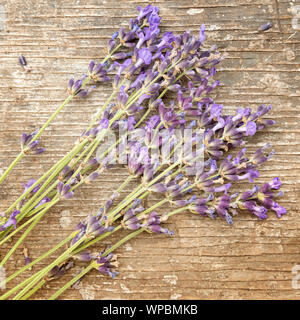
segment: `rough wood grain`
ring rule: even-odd
[[[217,43],[228,56],[218,70],[222,85],[215,94],[216,101],[225,105],[228,112],[232,112],[238,106],[256,106],[264,102],[273,105],[272,118],[277,121],[277,125],[249,140],[250,150],[262,145],[267,141],[272,143],[277,153],[276,157],[264,167],[259,181],[263,182],[274,176],[280,176],[284,182],[283,189],[285,193],[281,203],[287,207],[289,213],[280,220],[273,215],[266,221],[260,221],[249,215],[236,216],[234,225],[229,227],[222,221],[213,221],[184,214],[174,217],[170,222],[170,226],[177,234],[172,239],[160,236],[141,235],[118,250],[119,276],[113,280],[104,277],[95,272],[90,273],[82,282],[79,290],[71,289],[61,296],[62,299],[185,299],[189,298],[204,299],[300,299],[300,290],[292,289],[292,268],[300,262],[300,218],[299,214],[300,150],[299,107],[300,87],[300,39],[299,32],[292,27],[292,9],[300,1],[274,0],[208,0],[154,1],[161,11],[164,30],[174,30],[180,32],[187,29],[197,33],[201,23],[206,23],[209,44]],[[94,0],[58,1],[46,0],[0,0],[0,8],[5,10],[5,23],[0,28],[0,168],[6,168],[19,151],[19,137],[23,131],[31,131],[43,123],[65,96],[66,81],[72,73],[78,76],[85,72],[89,60],[103,57],[103,49],[109,36],[121,25],[125,25],[130,17],[134,17],[136,5],[145,5],[148,1],[112,0],[106,1]],[[110,89],[108,84],[84,101],[72,101],[43,136],[43,142],[49,152],[38,158],[28,157],[21,162],[0,190],[0,211],[5,209],[22,190],[20,182],[39,176],[43,171],[62,157],[88,122],[95,110],[108,96]],[[99,206],[120,183],[127,173],[121,169],[113,169],[92,185],[83,187],[74,201],[61,203],[51,210],[25,242],[32,257],[36,257],[62,239],[80,219]],[[49,284],[34,297],[43,300],[72,276],[68,274],[62,281]],[[21,248],[8,263],[8,274],[24,264]],[[25,55],[32,69],[31,73],[25,73],[18,65],[17,58],[20,53]],[[267,21],[273,21],[274,27],[266,33],[257,33],[258,27]],[[0,256],[6,252],[8,248],[0,248]]]

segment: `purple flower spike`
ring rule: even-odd
[[[75,94],[76,95],[79,91],[81,88],[83,84],[83,82],[80,78],[79,80],[75,81],[72,87],[73,94]]]
[[[159,10],[157,7],[150,5],[149,5],[144,8],[143,8],[140,6],[136,7],[139,12],[138,16],[137,17],[137,21],[141,22],[142,19],[148,20],[151,26],[152,25],[158,25],[159,22],[161,18],[158,15]]]
[[[137,206],[139,207],[128,209],[125,213],[123,219],[121,223],[123,227],[123,228],[131,230],[137,230],[141,228],[141,225],[140,220],[136,215],[144,209],[142,206]]]
[[[63,169],[59,174],[59,179],[60,181],[67,180],[73,175],[74,171],[71,167],[67,165]]]
[[[109,126],[109,120],[105,118],[104,118],[102,119],[101,119],[100,123],[100,127],[103,129],[107,129]]]
[[[97,180],[100,174],[100,173],[96,171],[92,173],[88,176],[86,183],[87,183]]]
[[[251,212],[251,213],[255,215],[261,220],[266,219],[267,217],[267,209],[265,207],[257,205],[254,201],[246,201],[244,205],[245,205],[245,208]]]
[[[79,227],[79,229],[81,229],[83,234],[84,234],[89,238],[94,238],[101,235],[102,234],[113,231],[114,229],[113,227],[105,225],[104,222],[107,218],[105,214],[104,210],[100,210],[97,215],[90,214],[88,217],[86,222],[82,223]]]
[[[232,207],[237,207],[240,209],[249,211],[253,214],[257,216],[261,219],[267,218],[267,214],[266,214],[269,209],[275,211],[278,217],[279,218],[287,212],[285,208],[280,205],[273,199],[283,194],[280,192],[275,195],[274,190],[278,190],[281,186],[281,182],[278,178],[274,178],[270,183],[266,183],[259,188],[256,186],[251,190],[246,191],[239,195],[235,201],[232,205]]]
[[[44,148],[35,148],[37,149],[33,150],[33,153],[36,155],[38,155],[43,153],[47,150]]]
[[[153,184],[150,188],[149,186],[149,191],[160,193],[164,193],[168,190],[166,186],[162,183],[155,183],[157,184]]]
[[[274,202],[272,207],[271,208],[272,210],[276,212],[278,218],[281,218],[282,215],[286,214],[286,212],[287,212],[285,208],[279,205],[278,203]]]
[[[36,208],[45,204],[51,201],[51,199],[47,197],[43,198],[35,207]]]
[[[22,183],[21,184],[24,188],[24,192],[22,193],[24,193],[33,186],[36,182],[36,180],[34,179],[30,179],[26,184]],[[36,193],[39,189],[40,188],[40,184],[37,185],[32,189],[30,193],[32,194]]]

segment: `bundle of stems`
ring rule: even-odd
[[[152,43],[138,43],[137,34],[143,30],[147,32],[154,27],[158,30],[160,20],[156,10],[151,10],[144,15],[143,10],[139,8],[140,13],[138,17],[130,22],[130,27],[127,32],[122,28],[119,33],[114,34],[107,47],[108,54],[104,60],[106,62],[110,58],[123,60],[129,57],[123,64],[115,62],[108,68],[119,68],[114,80],[112,94],[98,111],[74,148],[36,181],[31,179],[25,186],[25,190],[2,215],[2,226],[0,225],[0,234],[1,244],[26,227],[30,225],[15,245],[2,260],[1,265],[5,263],[34,227],[50,208],[62,199],[70,199],[73,195],[73,190],[82,184],[93,179],[93,176],[89,177],[87,173],[100,163],[104,171],[106,159],[104,157],[106,152],[98,159],[92,158],[95,152],[113,125],[117,126],[119,119],[127,117],[130,123],[129,115],[135,111],[136,103],[143,95],[147,95],[149,90],[152,90],[152,85],[168,72],[168,68],[159,73],[147,77],[143,87],[129,87],[130,81],[125,78],[121,81],[120,76],[126,70],[134,72],[128,68],[139,69],[151,62],[152,56],[151,52],[148,48]],[[82,84],[91,79],[98,81],[107,80],[107,66],[103,63],[96,65],[92,61],[88,69],[88,73],[84,79],[75,82],[72,78],[69,82],[69,89],[73,96],[85,96],[88,92],[82,89]],[[118,103],[122,103],[121,98],[129,89],[131,94],[125,104],[120,107],[124,108],[117,111]],[[129,48],[129,52],[115,53],[122,47]],[[152,36],[152,41],[159,40],[157,31]],[[165,48],[155,48],[151,51],[157,54]],[[32,139],[25,143],[28,148],[32,148]],[[20,225],[25,217],[33,217],[21,225]],[[116,103],[110,103],[119,93]],[[115,40],[119,34],[119,45]],[[21,226],[14,230],[16,224]],[[160,39],[161,44],[166,39]],[[149,112],[145,111],[145,118]]]

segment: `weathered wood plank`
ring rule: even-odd
[[[291,287],[293,265],[300,264],[299,240],[300,232],[299,204],[300,188],[300,136],[299,121],[300,73],[300,33],[292,27],[292,8],[297,5],[297,1],[277,0],[259,0],[255,1],[239,0],[225,1],[221,0],[152,1],[160,7],[163,20],[163,29],[180,32],[189,29],[196,34],[201,23],[206,23],[209,44],[216,43],[228,57],[218,69],[222,84],[215,95],[216,101],[225,105],[228,112],[233,112],[237,106],[256,106],[262,103],[273,104],[272,118],[277,121],[277,125],[249,140],[249,150],[271,141],[277,153],[276,157],[264,166],[259,182],[263,182],[276,175],[283,178],[285,195],[281,202],[288,208],[288,214],[279,220],[273,215],[266,221],[261,222],[248,215],[237,216],[234,225],[229,227],[222,221],[213,221],[183,214],[170,220],[170,227],[177,233],[173,239],[160,236],[141,235],[119,250],[119,277],[112,280],[93,272],[81,283],[79,290],[69,290],[63,295],[63,299],[87,299],[110,298],[141,299],[184,299],[189,298],[220,299],[299,299],[300,291]],[[106,41],[113,32],[135,15],[135,7],[148,1],[112,0],[108,1],[84,0],[74,1],[0,0],[0,6],[5,9],[5,25],[0,30],[0,168],[5,168],[17,154],[19,146],[19,137],[23,131],[31,131],[43,123],[65,96],[66,81],[72,73],[79,77],[85,71],[90,59],[102,58]],[[68,151],[95,111],[110,93],[110,88],[108,84],[83,101],[73,101],[55,121],[42,137],[48,153],[38,158],[32,157],[23,160],[0,190],[0,211],[5,209],[11,201],[17,197],[22,189],[20,182],[36,177],[58,160]],[[83,187],[74,201],[61,203],[52,209],[26,241],[32,257],[36,257],[55,244],[72,230],[77,222],[100,205],[126,176],[126,171],[116,168],[105,174],[94,184]],[[46,298],[72,275],[68,275],[61,281],[50,285],[39,292],[34,298]],[[24,264],[21,248],[8,263],[8,273]],[[31,73],[24,73],[17,63],[17,58],[20,53],[25,55],[32,69]],[[266,33],[257,33],[259,26],[267,21],[273,21],[274,27]],[[7,248],[0,248],[0,256],[6,252]],[[149,205],[156,199],[150,198]]]

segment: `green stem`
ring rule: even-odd
[[[39,282],[39,283],[20,299],[21,300],[26,300],[42,287],[46,282],[44,279]]]
[[[186,207],[182,207],[175,210],[171,212],[166,215],[168,217],[170,217],[176,214],[184,211],[188,209],[190,207],[188,206],[184,206]]]
[[[43,174],[43,176],[38,179],[33,185],[17,199],[16,198],[15,202],[4,212],[9,213],[17,206],[20,201],[24,198],[39,184],[46,178],[50,175],[53,170],[65,160],[68,159],[69,162],[69,158],[74,156],[75,154],[79,152],[81,148],[83,148],[87,141],[82,141],[81,143],[76,146],[66,155],[58,162],[50,168],[47,172]]]
[[[0,179],[0,184],[2,183],[12,170],[22,158],[24,156],[24,152],[22,150],[10,165],[4,172],[1,176]]]
[[[44,131],[51,123],[56,117],[63,109],[74,97],[73,95],[69,95],[65,100],[56,110],[49,118],[39,131],[36,134],[32,139],[32,141],[34,141],[38,139]],[[81,86],[83,87],[88,83],[90,79],[88,77],[88,81],[87,81]]]
[[[22,221],[23,217],[30,217],[38,212],[46,206],[47,206],[47,203],[36,208],[35,207],[39,202],[51,192],[57,185],[59,181],[55,181],[36,201],[32,204],[33,200],[36,198],[35,195],[25,204],[21,211],[21,218],[18,215],[17,220],[18,222]],[[33,217],[29,220],[28,220],[23,224],[3,239],[0,241],[0,245],[1,245],[14,235],[21,230],[35,219],[35,217]],[[71,167],[72,167],[77,164],[76,163],[85,153],[85,152],[82,152],[81,154]],[[31,204],[31,205],[28,209],[27,206]],[[88,149],[85,149],[87,153]],[[25,212],[22,211],[25,209]],[[56,195],[56,190],[55,193]]]
[[[0,267],[2,267],[7,261],[10,257],[24,240],[31,231],[36,225],[38,222],[48,210],[48,208],[49,208],[59,201],[59,199],[53,199],[53,205],[50,201],[49,205],[44,208],[36,218],[35,220],[22,235],[18,240],[16,243],[9,251],[3,259],[0,264]]]
[[[162,205],[167,202],[168,202],[168,199],[164,199],[154,205],[143,212],[140,214],[145,214],[152,211],[158,207]],[[149,186],[153,184],[158,180],[164,175],[174,168],[172,167],[177,165],[176,163],[174,164],[163,172],[157,177],[154,179],[148,184]],[[133,193],[135,194],[125,201],[125,206],[131,202],[137,195],[134,191]],[[121,187],[123,187],[127,185],[131,178],[129,176],[126,181],[123,183]],[[114,213],[120,211],[119,209],[115,209],[108,217],[110,217],[114,215]],[[114,221],[118,219],[120,216],[120,214],[115,217]],[[98,239],[94,239],[93,242],[94,243],[100,240]],[[87,247],[92,244],[85,244],[85,248]],[[149,192],[147,191],[142,197],[147,195]],[[172,175],[177,174],[178,169],[174,174]],[[141,193],[141,191],[143,192],[145,190],[140,190]],[[124,203],[121,204],[124,206]],[[113,230],[116,231],[116,230],[117,229]],[[83,250],[83,248],[80,249]],[[189,188],[191,187],[190,185]]]
[[[109,232],[98,237],[92,240],[87,243],[82,244],[74,250],[68,255],[63,257],[63,254],[60,258],[56,259],[56,264],[58,264],[78,253],[90,246],[102,240],[113,233],[121,229],[121,225],[117,226],[112,232]],[[121,240],[116,244],[108,249],[104,254],[105,256],[114,250],[122,244],[132,238],[136,235],[144,231],[144,229],[142,228],[130,234]],[[166,216],[170,216],[169,217],[185,210],[189,207],[187,206],[185,207],[179,208],[173,211]],[[0,298],[0,299],[4,299],[13,293],[13,292],[10,292],[5,295],[1,297]],[[24,285],[31,281],[30,279],[27,279]],[[40,275],[43,270],[42,270],[35,275]],[[14,292],[20,288],[20,284],[17,289]],[[153,206],[150,211],[152,211],[154,206]],[[72,246],[75,247],[76,243]],[[67,289],[68,285],[64,288]],[[53,266],[54,263],[50,264]],[[21,294],[20,297],[22,296]]]
[[[45,192],[36,199],[36,194],[30,199],[22,209],[25,210],[23,213],[21,209],[21,212],[27,217],[33,215],[35,210],[32,209],[41,201],[41,200],[47,196],[49,196],[50,192],[56,188],[60,180],[56,180]],[[72,169],[80,160],[90,149],[92,145],[92,144],[85,149],[71,166]],[[47,185],[49,185],[50,180],[53,181],[55,176],[62,170],[61,168],[55,172],[56,174],[53,173],[52,179],[51,180],[49,176],[49,181],[44,183],[38,191],[38,194],[40,190],[44,190]],[[63,167],[68,164],[66,162]],[[33,202],[32,204],[33,200],[35,200],[34,203]],[[57,193],[56,190],[55,193]],[[30,206],[30,207],[27,206],[31,205]]]
[[[71,151],[61,160],[49,170],[35,183],[12,204],[5,212],[10,212],[18,203],[32,191],[35,186],[36,186],[42,181],[53,171],[53,172],[34,195],[31,198],[23,207],[20,214],[18,215],[17,220],[18,222],[22,220],[26,215],[29,210],[27,210],[32,203],[41,193],[53,180],[56,176],[65,166],[84,146],[87,142],[87,139],[78,145],[74,147],[72,151]],[[98,113],[96,119],[101,113],[104,110],[104,106],[106,106],[116,93],[115,91],[107,101]],[[1,233],[0,234],[0,238],[3,238],[12,228],[8,228]],[[40,196],[39,201],[34,202],[36,206],[42,198]],[[90,149],[88,148],[82,153],[85,153]],[[49,191],[53,189],[51,187]],[[31,206],[32,209],[35,206]],[[88,157],[87,159],[86,163],[88,161]]]
[[[70,160],[68,156],[67,162],[65,161],[59,165],[58,165],[56,170],[53,173],[47,180],[39,189],[35,194],[26,204],[23,208],[22,208],[24,212],[29,206],[53,180],[56,176],[67,164]],[[96,122],[99,117],[113,97],[116,95],[116,91],[114,91],[101,108],[98,112],[90,126],[87,131],[92,127],[94,122]],[[80,159],[91,149],[94,144],[94,140],[80,155],[79,159]],[[39,201],[35,201],[35,205],[39,203],[48,193],[46,190],[47,193],[45,193],[41,196],[39,197]],[[75,177],[78,172],[75,172],[69,180],[70,182],[71,178]],[[82,148],[81,146],[80,149],[76,153],[72,155],[72,157],[83,149]],[[51,189],[51,187],[49,191],[53,190]],[[77,158],[77,162],[79,161]],[[90,154],[92,153],[91,151]]]

